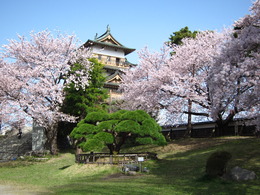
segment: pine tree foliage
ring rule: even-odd
[[[104,102],[108,97],[107,91],[104,87],[105,77],[103,73],[103,65],[95,59],[88,59],[92,64],[92,68],[89,72],[90,78],[87,86],[80,87],[76,86],[74,82],[68,83],[66,88],[64,89],[66,96],[62,107],[62,111],[71,115],[78,117],[82,119],[86,116],[88,112],[97,109],[101,109],[105,106]],[[81,64],[77,63],[71,66],[70,74],[74,74],[77,78],[77,71],[85,68]]]
[[[177,45],[182,45],[182,39],[187,38],[195,38],[197,33],[199,32],[197,31],[193,31],[193,32],[189,30],[189,29],[187,26],[183,28],[178,31],[174,32],[173,31],[173,35],[170,35],[170,41],[167,43],[170,45],[174,44]]]
[[[79,122],[77,126],[71,133],[71,137],[78,140],[80,144],[78,145],[85,151],[95,151],[100,150],[106,146],[109,148],[111,154],[119,153],[122,145],[125,144],[128,139],[134,139],[135,142],[139,144],[155,144],[162,145],[166,144],[165,139],[161,132],[161,127],[157,124],[155,120],[148,115],[145,111],[141,110],[131,111],[123,110],[113,113],[109,113],[102,111],[89,113],[85,118]]]

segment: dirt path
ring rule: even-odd
[[[1,185],[0,183],[0,195],[36,195],[40,193],[30,191],[28,190],[19,188],[6,185]]]

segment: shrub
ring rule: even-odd
[[[78,146],[85,151],[100,151],[106,145],[110,151],[110,154],[116,154],[120,152],[121,146],[130,141],[139,144],[149,144],[166,145],[166,140],[161,132],[161,128],[151,116],[142,110],[130,111],[125,110],[121,110],[114,113],[107,113],[102,111],[89,113],[86,118],[79,122],[76,128],[74,128],[70,135],[75,139],[77,139],[79,144]]]

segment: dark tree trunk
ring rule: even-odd
[[[185,137],[187,137],[191,135],[192,127],[192,113],[191,115],[192,107],[192,100],[190,99],[188,99],[188,119],[187,130],[185,134],[186,134]],[[195,73],[195,64],[192,65],[192,70],[191,74],[192,72],[192,76],[194,79]]]
[[[108,147],[110,151],[110,155],[117,154],[119,154],[121,147],[125,142],[128,136],[126,133],[122,133],[119,137],[118,135],[118,138],[115,138],[115,142],[112,144],[107,144],[107,148]]]
[[[115,144],[108,144],[107,147],[109,148],[110,154],[110,155],[119,154],[121,148],[117,145]]]
[[[187,129],[185,135],[185,137],[187,137],[191,135],[192,127],[192,116],[191,112],[192,106],[192,102],[189,98],[188,103],[188,119],[187,123],[188,121],[187,125]]]
[[[51,154],[53,155],[57,155],[58,153],[57,137],[58,133],[58,123],[56,123],[50,126],[46,129],[46,135],[47,139],[46,144],[47,149],[49,149]]]
[[[76,127],[77,123],[66,122],[64,121],[60,121],[58,124],[58,131],[57,140],[58,148],[61,149],[69,149],[74,148],[72,141],[73,140],[69,138],[69,136],[73,129]]]
[[[228,124],[232,121],[234,117],[236,112],[232,110],[229,114],[225,120],[223,119],[221,114],[219,114],[219,116],[217,120],[216,119],[217,128],[216,126],[215,136],[220,137],[218,136],[223,136],[224,134],[224,133],[228,127]]]
[[[0,116],[0,132],[2,129],[2,118]]]
[[[223,124],[223,120],[222,119],[218,119],[216,122],[217,126],[216,128],[215,135],[217,137],[223,136],[223,134],[225,130],[225,125]]]

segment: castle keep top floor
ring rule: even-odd
[[[97,58],[101,63],[105,65],[104,69],[105,68],[119,69],[120,68],[127,68],[132,65],[132,64],[127,61],[125,56],[129,54],[134,51],[136,50],[131,48],[126,47],[117,41],[111,34],[109,26],[108,26],[106,32],[100,36],[99,37],[95,36],[94,40],[90,40],[90,39],[84,44],[84,48],[85,47],[91,48],[93,55],[93,57]]]
[[[99,37],[96,34],[94,40],[89,40],[82,46],[91,49],[92,53],[92,57],[96,58],[99,62],[103,64],[105,72],[104,72],[106,79],[104,87],[109,90],[109,95],[111,100],[116,100],[121,98],[122,92],[118,91],[120,83],[123,81],[123,77],[122,70],[129,68],[134,65],[126,60],[126,55],[127,55],[136,50],[131,48],[126,47],[116,40],[112,35],[109,26],[107,26],[107,31]]]

